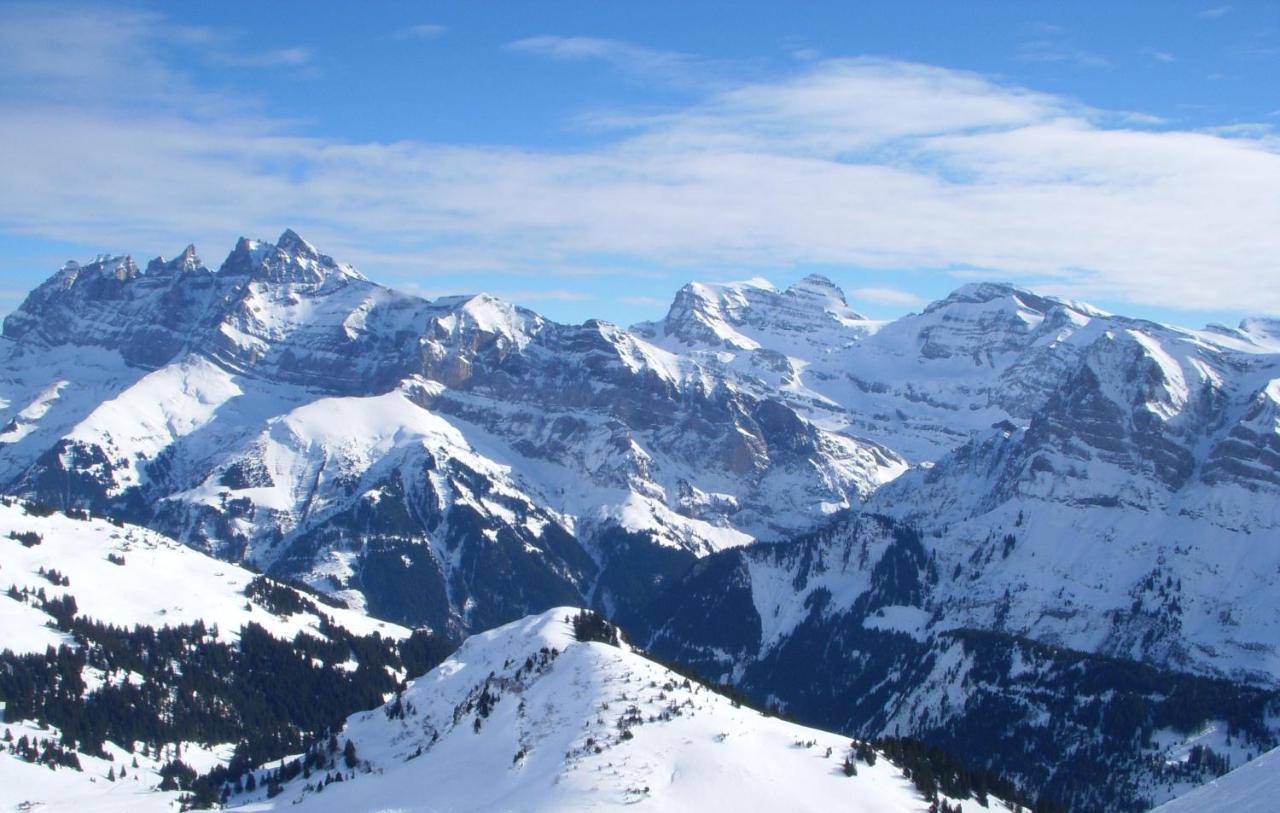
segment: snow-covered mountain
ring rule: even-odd
[[[1280,565],[1280,354],[1256,336],[1193,334],[1150,326],[1112,326],[1085,348],[1079,362],[1023,424],[1004,423],[976,436],[929,468],[917,469],[876,494],[868,507],[933,531],[940,580],[934,604],[947,607],[948,625],[1002,629],[1060,645],[1274,685],[1280,677],[1280,606],[1269,595]]]
[[[0,502],[0,574],[11,584],[0,603],[4,651],[0,656],[0,804],[7,809],[72,809],[88,811],[166,811],[208,798],[244,810],[555,810],[638,805],[677,812],[732,804],[750,809],[925,811],[932,799],[888,760],[843,736],[770,718],[652,661],[634,650],[598,615],[563,606],[478,635],[425,675],[363,704],[336,676],[361,674],[381,652],[407,654],[410,631],[348,610],[314,603],[314,596],[206,556],[140,527],[54,513],[7,498]],[[308,710],[320,703],[356,703],[346,723],[315,731],[299,716],[302,738],[267,741],[267,753],[236,737],[216,739],[230,720],[257,720],[249,740],[268,727],[266,710],[292,697]],[[1010,810],[998,799],[945,787],[938,797],[953,811]],[[212,702],[213,717],[194,713]]]
[[[801,531],[822,515],[853,505],[906,467],[895,454],[847,433],[820,427],[780,400],[739,385],[735,379],[609,324],[558,325],[484,295],[427,301],[377,286],[287,231],[276,244],[242,240],[216,273],[205,268],[191,248],[174,261],[154,260],[143,272],[127,257],[68,266],[35,291],[5,323],[0,401],[0,476],[6,489],[61,506],[83,506],[142,522],[216,555],[294,574],[397,620],[480,629],[538,608],[588,597],[621,608],[637,602],[633,580],[638,565],[658,579],[708,551]]]
[[[666,811],[722,809],[820,811],[838,809],[881,813],[926,811],[931,802],[886,758],[859,761],[848,738],[767,717],[645,658],[622,641],[579,640],[571,620],[580,611],[563,606],[469,638],[460,650],[381,709],[353,716],[337,738],[351,741],[357,764],[350,768],[340,759],[269,791],[258,780],[257,791],[231,797],[246,810],[347,811],[361,809],[456,811],[547,811],[630,808]],[[941,797],[953,811],[1010,810],[998,799]]]
[[[664,320],[624,328],[596,321],[564,326],[485,295],[425,300],[376,285],[287,231],[276,243],[243,240],[215,272],[189,248],[173,261],[104,257],[60,270],[6,320],[0,347],[0,489],[62,508],[79,507],[146,526],[212,555],[298,579],[379,617],[459,635],[560,605],[592,605],[639,632],[646,644],[826,727],[867,736],[914,733],[964,749],[982,748],[984,719],[1029,727],[1037,744],[1024,763],[991,747],[977,760],[1047,792],[1063,779],[1035,771],[1062,742],[1079,773],[1124,757],[1159,760],[1206,727],[1247,728],[1255,750],[1275,736],[1270,703],[1280,682],[1280,609],[1270,585],[1280,573],[1280,323],[1263,318],[1195,331],[1136,320],[1001,284],[975,284],[891,323],[865,319],[830,280],[813,275],[781,291],[764,280],[683,287]],[[1058,793],[1097,809],[1167,796],[1219,764],[1213,760],[1187,773],[1132,765],[1101,795]],[[1062,710],[1063,697],[1082,692],[1108,707],[1116,696],[1147,710],[1094,737],[1089,709]],[[1250,753],[1209,738],[1206,747],[1236,764]],[[1128,685],[1117,662],[1137,668],[1150,683]],[[1255,725],[1237,717],[1242,707],[1261,713]],[[1184,682],[1192,702],[1167,699]]]
[[[1273,685],[1280,679],[1280,608],[1268,587],[1280,571],[1280,356],[1273,321],[1248,320],[1238,329],[1185,330],[1106,314],[1083,304],[1042,297],[1006,285],[970,285],[916,313],[885,325],[859,320],[834,293],[823,300],[824,317],[783,329],[754,311],[788,314],[798,294],[752,283],[684,288],[666,322],[637,328],[663,345],[761,380],[801,414],[829,428],[875,439],[918,465],[873,493],[862,508],[918,528],[936,579],[924,587],[919,612],[902,623],[924,635],[958,627],[997,630],[1071,648]],[[803,618],[815,588],[789,587],[791,577],[753,572],[762,605],[772,602],[774,642],[786,634],[787,619]],[[869,588],[876,547],[859,553],[860,578],[841,572],[831,585],[833,609],[846,610]],[[771,345],[788,356],[785,365],[765,365]],[[830,290],[810,278],[797,290]]]
[[[1238,765],[1280,741],[1280,691],[1195,675],[1093,652],[1066,649],[996,628],[963,627],[951,619],[952,608],[939,597],[950,576],[939,563],[935,540],[892,518],[865,513],[792,541],[723,551],[703,559],[673,586],[649,615],[651,626],[642,636],[651,650],[774,703],[800,720],[868,738],[908,732],[1009,777],[1041,798],[1073,810],[1141,810],[1216,775],[1219,766]],[[1197,746],[1206,759],[1188,758]]]

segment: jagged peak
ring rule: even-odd
[[[153,259],[148,263],[145,273],[150,276],[188,274],[204,269],[203,263],[198,255],[194,244],[189,244],[182,252],[171,260],[166,260],[162,255]]]
[[[1016,295],[1020,293],[1030,293],[1010,283],[994,282],[976,282],[965,284],[956,289],[943,299],[930,305],[930,309],[937,305],[960,302],[983,303]]]
[[[278,249],[295,256],[317,259],[321,256],[314,246],[307,241],[291,228],[286,228],[275,244]]]
[[[237,241],[236,245],[218,270],[218,274],[223,276],[246,275],[253,273],[254,268],[262,263],[263,245],[260,241],[241,236]]]
[[[677,291],[676,298],[683,296],[711,300],[718,300],[728,296],[740,295],[746,289],[752,289],[774,293],[778,292],[777,287],[767,278],[759,276],[740,280],[717,282],[691,281],[687,283]]]
[[[131,255],[119,255],[99,254],[92,261],[83,264],[70,259],[44,284],[55,283],[68,287],[79,281],[91,279],[113,278],[118,281],[123,282],[139,276],[141,272]]]
[[[320,252],[291,229],[286,229],[275,244],[264,241],[241,237],[233,250],[218,271],[219,276],[248,276],[268,282],[287,283],[321,283],[334,278],[364,280],[363,276],[349,265],[337,263],[333,258]]]

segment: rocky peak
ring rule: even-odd
[[[943,299],[930,304],[923,310],[926,314],[957,305],[983,305],[991,303],[1010,306],[1036,312],[1043,316],[1052,310],[1065,304],[1061,301],[1053,298],[1041,296],[1011,284],[983,282],[967,284],[957,289]]]
[[[770,346],[780,337],[802,334],[811,335],[818,341],[825,341],[820,335],[834,329],[839,330],[865,318],[848,307],[844,293],[829,278],[813,273],[781,291],[762,278],[730,283],[691,283],[680,289],[660,328],[655,324],[639,324],[634,329],[641,336],[656,337],[659,332],[686,345],[703,345],[750,350]]]
[[[455,295],[439,297],[431,304],[446,311],[443,315],[436,317],[435,321],[445,335],[456,336],[472,333],[490,334],[502,338],[518,347],[523,347],[543,326],[544,320],[532,311],[516,306],[488,293],[469,295]]]
[[[107,303],[123,299],[128,283],[140,276],[140,271],[130,255],[118,256],[99,255],[92,262],[82,265],[70,260],[57,272],[28,295],[20,307],[4,319],[3,335],[17,340],[29,336],[41,336],[45,342],[57,343],[62,330],[53,330],[51,325],[44,324],[52,313],[78,309],[80,302]],[[74,324],[61,319],[55,320],[67,327],[74,328]],[[96,306],[111,309],[109,305],[100,304]]]
[[[848,303],[843,290],[827,277],[819,274],[810,274],[787,288],[784,295],[801,306],[839,314],[845,318],[862,320],[866,318],[848,309]]]
[[[340,281],[363,278],[352,266],[337,263],[332,257],[320,253],[309,243],[291,229],[286,229],[274,245],[265,241],[253,240],[242,237],[218,271],[219,276],[247,276],[257,281],[282,284],[299,283],[316,285],[331,281]]]
[[[231,252],[218,270],[218,276],[248,276],[253,274],[255,269],[261,265],[265,252],[264,245],[259,241],[241,237]]]
[[[295,257],[318,260],[321,256],[315,247],[291,229],[286,229],[276,242],[276,248]]]
[[[189,244],[177,257],[167,261],[162,257],[156,257],[148,263],[145,274],[150,277],[179,276],[206,270],[193,244]]]

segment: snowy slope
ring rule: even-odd
[[[82,647],[71,635],[58,630],[51,615],[40,609],[42,600],[73,596],[79,616],[124,629],[139,625],[157,629],[201,622],[221,641],[235,645],[245,624],[255,623],[274,638],[290,642],[300,633],[326,641],[330,623],[356,636],[380,635],[383,639],[400,640],[411,634],[408,629],[346,609],[316,604],[304,592],[299,612],[278,613],[257,595],[245,595],[256,574],[231,563],[219,561],[145,528],[98,519],[81,519],[37,509],[9,497],[0,497],[0,614],[0,649],[17,654],[43,655],[49,647]],[[59,728],[29,720],[0,722],[0,807],[7,809],[83,809],[95,811],[174,810],[181,793],[158,790],[163,766],[176,757],[202,773],[231,758],[234,742],[205,747],[191,741],[149,753],[108,740],[101,755],[75,754],[81,769],[34,764],[9,751],[24,738],[37,743],[61,743]],[[80,672],[87,693],[106,685],[139,685],[139,676],[127,668],[106,672],[89,664]]]
[[[81,771],[62,766],[54,770],[0,753],[0,808],[7,810],[81,810],[94,813],[170,813],[180,809],[181,792],[159,790],[160,770],[166,760],[130,753],[108,742],[103,757],[78,754]],[[230,756],[230,746],[212,751],[190,746],[183,750],[183,758],[193,765],[206,769]],[[26,736],[32,740],[59,739],[57,728],[42,728],[30,723],[0,724],[16,740]],[[119,776],[123,767],[126,776]]]
[[[115,626],[173,626],[202,620],[208,625],[216,624],[223,641],[233,641],[242,625],[252,621],[264,627],[275,638],[290,639],[301,630],[322,638],[319,616],[305,612],[282,617],[266,611],[243,594],[255,574],[236,565],[213,559],[152,531],[129,525],[116,525],[100,519],[83,520],[56,513],[48,516],[33,515],[11,498],[0,498],[0,588],[43,590],[48,597],[73,595],[80,614]],[[45,625],[49,617],[29,604],[0,596],[0,648],[20,652],[43,652],[47,646],[72,643],[68,637]],[[361,637],[378,631],[383,637],[404,638],[408,629],[346,609],[324,606],[324,613],[340,626]],[[37,534],[40,543],[26,547],[14,535]],[[41,572],[58,571],[70,584],[57,585]],[[123,557],[124,564],[114,564],[108,557]]]
[[[1262,813],[1275,810],[1280,799],[1280,748],[1266,753],[1234,770],[1224,776],[1154,809],[1151,813]]]
[[[623,808],[680,811],[717,809],[823,811],[926,811],[928,805],[899,771],[882,758],[873,766],[857,763],[857,776],[846,777],[841,767],[850,745],[848,738],[762,716],[673,673],[625,647],[575,640],[568,618],[576,609],[561,607],[470,638],[453,657],[412,684],[401,696],[402,718],[380,710],[354,716],[339,737],[351,739],[362,764],[344,781],[313,790],[325,771],[285,784],[283,794],[266,801],[261,791],[232,798],[246,810],[328,810],[537,811]],[[984,809],[972,798],[961,806],[968,813]],[[1009,809],[993,799],[988,810]]]

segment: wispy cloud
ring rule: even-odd
[[[1232,12],[1233,7],[1229,5],[1221,5],[1219,6],[1211,7],[1201,10],[1196,16],[1207,19],[1214,19],[1223,17]]]
[[[889,287],[862,287],[853,289],[847,292],[850,299],[855,305],[859,302],[866,302],[878,304],[911,306],[921,304],[925,301],[915,294],[905,290]]]
[[[543,151],[519,147],[353,142],[303,135],[284,123],[228,104],[218,116],[200,115],[201,104],[220,99],[166,60],[154,17],[111,46],[75,51],[76,70],[62,67],[67,19],[26,29],[19,55],[0,42],[0,84],[23,91],[0,115],[0,154],[21,158],[0,162],[0,225],[12,231],[103,246],[150,246],[171,251],[196,238],[216,253],[243,233],[268,236],[291,224],[336,255],[403,278],[477,269],[529,274],[593,266],[603,256],[623,275],[627,266],[694,276],[710,269],[752,274],[809,263],[952,272],[958,266],[1029,284],[1048,279],[1077,295],[1153,306],[1280,311],[1280,230],[1280,148],[1259,131],[1217,133],[1154,129],[1060,98],[963,72],[891,60],[821,59],[772,78],[702,86],[689,103],[659,113],[630,112],[623,129],[599,131],[585,147]],[[529,48],[642,63],[652,57],[607,46],[545,41]],[[12,31],[11,9],[0,9],[0,32]],[[572,284],[537,296],[580,296]],[[94,103],[94,91],[130,104]],[[516,301],[535,301],[517,288]]]
[[[625,296],[619,297],[619,301],[625,304],[640,306],[665,306],[670,303],[670,299],[646,295],[636,295],[632,296]]]
[[[623,72],[639,78],[652,79],[656,78],[666,82],[682,84],[704,84],[712,79],[709,61],[684,53],[650,48],[612,39],[582,36],[541,35],[521,39],[507,44],[509,50],[561,61],[572,62],[593,60],[604,62]]]
[[[211,56],[212,60],[220,64],[239,67],[301,67],[311,63],[313,55],[312,51],[304,47],[296,46],[287,48],[259,50],[248,50],[216,52]]]
[[[543,302],[574,302],[594,299],[593,295],[581,291],[566,289],[497,289],[483,292],[508,302],[523,305],[531,305]],[[449,287],[438,287],[427,285],[414,281],[410,281],[399,285],[400,290],[428,299],[434,299],[444,296],[474,295],[480,293],[473,288]]]
[[[178,112],[186,118],[209,118],[245,114],[254,104],[240,95],[200,86],[176,62],[188,61],[230,67],[291,70],[294,75],[304,75],[313,58],[311,50],[302,46],[261,49],[250,44],[238,32],[174,23],[157,13],[104,6],[57,6],[20,2],[0,7],[0,97],[8,104],[56,104],[82,108],[113,108],[118,114],[137,110]]]
[[[395,32],[394,36],[399,39],[408,39],[429,40],[438,38],[444,35],[448,30],[447,26],[429,23],[424,23],[404,27]]]
[[[1055,36],[1064,34],[1066,29],[1061,25],[1044,21],[1033,21],[1024,26],[1024,30],[1030,34],[1037,36]]]
[[[1109,60],[1095,53],[1057,41],[1045,39],[1038,39],[1023,43],[1018,47],[1017,58],[1024,62],[1065,63],[1087,68],[1104,68],[1110,65]]]
[[[1176,56],[1170,52],[1154,49],[1146,49],[1141,52],[1153,61],[1164,63],[1172,63],[1176,61]]]

